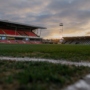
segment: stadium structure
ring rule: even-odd
[[[40,29],[47,29],[44,27],[35,26],[31,25],[27,25],[19,23],[9,21],[5,20],[0,20],[0,43],[15,44],[41,44],[42,43],[42,39],[39,34],[38,36],[34,31],[38,30],[38,29],[42,30]]]
[[[63,37],[63,41],[62,44],[79,44],[90,45],[90,36],[78,36],[76,37]]]

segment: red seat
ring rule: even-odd
[[[38,36],[34,33],[29,31],[25,31],[25,33],[29,36]]]
[[[18,31],[12,30],[3,29],[3,32],[4,30],[5,34],[12,35],[20,35],[16,32]]]
[[[15,41],[19,44],[24,44],[26,43],[22,40],[17,40]]]
[[[17,44],[16,40],[9,40],[11,44]]]
[[[0,34],[4,34],[3,30],[0,29]]]
[[[0,43],[10,43],[10,41],[8,40],[0,40]]]
[[[27,34],[23,31],[18,31],[18,32],[20,35],[27,36]]]

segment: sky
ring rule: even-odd
[[[7,20],[15,22],[18,22],[31,25],[42,26],[47,28],[48,29],[41,30],[41,37],[50,39],[53,38],[58,38],[70,36],[89,36],[90,34],[90,0],[0,0],[0,19],[3,20]],[[62,31],[62,27],[58,26],[61,24],[59,23],[63,23],[63,33]]]

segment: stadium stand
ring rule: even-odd
[[[63,37],[64,40],[63,40],[62,44],[77,44],[90,45],[90,36],[81,36],[83,37],[80,36],[78,37]]]
[[[42,42],[42,38],[39,37],[41,36],[39,36],[33,32],[33,30],[36,31],[34,30],[41,29],[47,29],[43,27],[32,26],[30,25],[26,25],[18,23],[6,21],[0,20],[0,43],[15,44],[41,44]]]

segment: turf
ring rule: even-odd
[[[44,44],[40,45],[20,45],[16,44],[18,45],[6,44],[0,44],[0,56],[6,56],[21,57],[28,57],[41,58],[56,59],[62,59],[76,61],[90,61],[90,46],[88,45],[42,45]]]
[[[86,67],[67,66],[67,65],[54,64],[42,62],[24,62],[8,61],[0,61],[0,90],[60,90],[65,87],[73,83],[79,79],[80,79],[86,75],[86,74],[90,73],[90,68]]]

